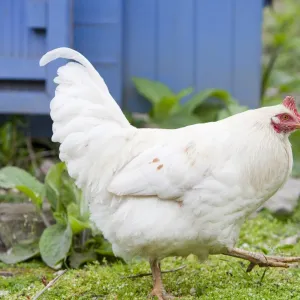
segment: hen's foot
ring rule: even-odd
[[[290,263],[300,262],[300,257],[289,257],[275,256],[271,256],[265,255],[261,253],[256,253],[236,248],[231,248],[233,249],[228,249],[228,252],[223,254],[243,259],[250,261],[250,263],[247,269],[247,272],[250,272],[256,265],[260,267],[279,267],[288,268],[293,265]]]
[[[151,297],[155,297],[155,295],[158,299],[159,300],[165,300],[174,299],[174,297],[166,293],[166,292],[163,285],[162,280],[161,272],[160,263],[159,261],[154,259],[155,260],[150,260],[150,265],[152,273],[153,279],[153,289],[150,295]]]

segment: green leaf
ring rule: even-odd
[[[44,191],[44,185],[27,172],[19,168],[15,167],[9,167],[11,166],[0,169],[0,187],[5,188],[15,188],[22,192],[30,198],[35,205],[39,208],[41,207],[43,201]]]
[[[279,89],[278,90],[278,94],[286,93],[291,92],[296,93],[294,92],[299,91],[300,81],[300,80],[299,76],[295,76],[283,71],[276,70],[272,70],[268,85],[271,87]]]
[[[55,210],[57,209],[60,193],[61,184],[61,180],[62,174],[65,170],[65,164],[61,162],[56,164],[51,167],[46,176],[45,181],[46,195],[48,200],[51,205],[52,209]]]
[[[75,203],[70,203],[67,208],[67,210],[68,216],[72,216],[76,218],[79,218],[80,216],[80,211],[79,206]]]
[[[299,49],[300,45],[300,38],[297,38],[295,37],[289,40],[288,41],[285,46],[285,50],[287,51],[291,51],[295,49]]]
[[[248,108],[247,106],[243,106],[236,104],[230,104],[228,107],[221,110],[218,115],[218,120],[224,119],[231,116],[245,111],[249,109]]]
[[[68,216],[68,220],[74,234],[77,234],[81,232],[85,229],[91,228],[90,227],[90,225],[88,221],[82,221],[72,216]]]
[[[0,253],[0,261],[1,261],[7,264],[13,264],[25,261],[38,255],[39,253],[39,247],[37,242],[32,242],[34,243],[25,244],[21,244],[13,246],[13,248],[7,253]]]
[[[68,173],[66,172],[65,163],[59,163],[52,167],[48,173],[45,181],[47,196],[54,212],[54,217],[58,223],[63,224],[69,223],[74,234],[78,233],[85,229],[90,227],[89,224],[89,215],[87,207],[85,202],[82,196],[82,193],[76,186],[73,179],[69,177]]]
[[[112,249],[112,247],[110,243],[108,241],[104,240],[103,241],[100,246],[96,249],[94,251],[99,254],[105,256],[114,256]]]
[[[61,182],[60,195],[59,199],[62,204],[63,204],[66,209],[70,203],[75,202],[73,203],[78,203],[79,201],[80,194],[72,178],[71,178],[66,174],[68,173],[64,173],[62,177],[61,175]]]
[[[168,117],[168,116],[172,110],[177,104],[178,106],[178,99],[174,96],[172,97],[163,97],[158,103],[154,104],[153,109],[153,116],[154,122],[157,120],[163,120]]]
[[[74,203],[70,203],[72,204],[69,204],[67,209],[68,217],[68,221],[72,229],[72,231],[75,235],[76,234],[84,230],[85,229],[90,228],[89,217],[88,213],[82,216],[81,217],[80,210],[80,209],[78,205]]]
[[[67,217],[65,212],[60,212],[54,211],[53,214],[53,216],[57,223],[64,225],[67,225],[68,222]]]
[[[188,87],[188,88],[181,90],[176,96],[179,100],[191,94],[194,90],[192,87]]]
[[[224,106],[222,103],[213,101],[214,102],[205,102],[195,109],[194,114],[198,116],[200,119],[202,123],[209,122],[217,121],[219,112],[221,110],[225,107]]]
[[[213,121],[217,120],[218,113],[223,106],[238,105],[228,92],[224,90],[214,89],[208,89],[199,93],[192,97],[189,101],[184,104],[167,118],[163,118],[160,120],[154,120],[154,122],[163,128],[177,128],[203,122]],[[220,100],[222,105],[211,103],[207,104],[203,102],[210,98],[216,98]]]
[[[287,40],[287,36],[286,33],[282,32],[277,32],[279,33],[274,33],[274,35],[273,39],[275,47],[285,46],[283,45],[285,44]]]
[[[299,178],[300,176],[300,161],[296,160],[298,161],[296,161],[293,163],[292,176],[296,178]]]
[[[50,267],[54,269],[58,269],[62,266],[62,262],[67,256],[71,246],[72,240],[72,231],[70,226],[65,226],[61,224],[55,224],[45,229],[41,237],[39,244],[41,256],[44,262]]]
[[[273,70],[271,75],[270,78],[270,85],[276,87],[282,84],[285,84],[295,79],[294,78],[291,74],[290,74],[286,72],[278,70]]]
[[[58,163],[51,168],[48,173],[45,180],[46,194],[48,199],[51,204],[53,210],[57,212],[66,212],[68,205],[73,202],[84,206],[84,201],[82,198],[82,194],[80,190],[76,186],[73,179],[70,177],[66,171],[65,164],[63,163]]]
[[[283,245],[278,245],[276,248],[276,250],[284,250],[293,249],[294,247],[294,245],[290,244],[285,244]]]
[[[282,98],[277,96],[273,96],[275,97],[264,97],[261,104],[262,107],[266,106],[270,106],[277,105],[281,103],[282,103]]]
[[[97,260],[97,256],[95,252],[93,250],[89,250],[91,251],[81,253],[73,251],[69,258],[70,266],[72,268],[78,268],[85,263],[90,262]]]
[[[232,104],[236,102],[234,100],[231,96],[227,91],[219,89],[207,89],[195,95],[187,102],[182,106],[182,111],[185,111],[187,115],[188,114],[192,114],[196,108],[202,104],[205,101],[210,98],[216,98],[220,100],[226,105]]]
[[[293,161],[294,159],[293,168],[293,176],[298,177],[300,177],[300,131],[295,131],[297,132],[292,133],[290,137],[290,141],[292,145],[293,155]]]
[[[35,205],[39,208],[41,208],[43,200],[42,196],[41,195],[37,195],[34,191],[25,186],[16,186],[17,189],[24,194],[29,198],[30,198]]]
[[[13,188],[17,186],[26,186],[37,193],[43,194],[43,185],[30,174],[22,169],[15,167],[8,166],[1,169],[0,170],[0,186],[4,188]]]
[[[278,87],[278,91],[280,94],[287,93],[291,93],[299,92],[300,90],[300,79],[295,79],[285,84],[283,84]]]
[[[200,118],[194,115],[190,115],[182,114],[178,113],[178,114],[171,115],[170,117],[160,122],[156,122],[156,124],[160,126],[161,128],[170,129],[174,129],[191,125],[199,123],[201,123],[201,122]]]
[[[172,97],[176,95],[165,85],[159,82],[150,80],[147,79],[134,77],[133,81],[138,92],[153,104],[155,104],[159,102],[162,98],[167,97]]]

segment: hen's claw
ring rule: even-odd
[[[149,297],[154,298],[152,297],[157,297],[158,300],[172,300],[176,298],[170,294],[165,293],[167,292],[162,292],[158,290],[154,289],[153,289],[149,296]]]
[[[228,252],[224,253],[226,255],[235,257],[243,259],[250,261],[250,263],[247,269],[247,272],[250,272],[256,265],[260,267],[279,267],[288,268],[292,265],[290,263],[300,262],[300,257],[289,257],[275,256],[271,256],[265,255],[261,253],[256,253],[236,248],[231,248],[233,249],[228,249]]]

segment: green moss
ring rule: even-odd
[[[247,263],[238,259],[222,256],[213,256],[205,263],[199,264],[191,255],[188,259],[176,258],[169,258],[163,261],[163,269],[170,269],[178,267],[184,264],[186,268],[177,272],[165,274],[164,279],[166,289],[182,299],[255,299],[259,300],[268,299],[299,299],[300,291],[300,269],[295,268],[289,269],[272,269],[256,268],[250,273],[246,273]],[[60,278],[54,286],[44,293],[42,299],[145,299],[150,291],[152,282],[151,277],[130,279],[121,277],[150,271],[147,262],[141,262],[128,265],[117,263],[108,266],[105,262],[101,264],[97,263],[90,264],[79,270],[70,270]],[[242,248],[257,251],[263,251],[269,254],[279,253],[287,255],[300,254],[300,243],[294,246],[286,247],[280,246],[280,241],[299,232],[300,214],[299,208],[293,217],[285,221],[277,219],[264,210],[255,218],[247,221],[242,228],[239,244]],[[2,296],[2,299],[28,299],[44,287],[41,279],[44,275],[48,282],[55,277],[54,271],[46,267],[39,260],[8,267],[0,263],[0,271],[9,271],[14,273],[14,277],[3,277],[0,281],[0,292],[9,291],[8,295]]]

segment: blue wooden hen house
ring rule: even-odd
[[[0,0],[0,114],[24,114],[34,116],[47,116],[49,112],[49,101],[53,96],[55,87],[53,80],[58,66],[62,64],[62,60],[50,64],[45,68],[41,68],[38,63],[41,56],[47,51],[57,47],[66,46],[76,49],[88,58],[106,82],[113,96],[122,108],[139,112],[147,110],[147,103],[137,95],[130,79],[134,76],[158,80],[168,85],[175,91],[191,86],[197,91],[207,88],[220,88],[228,90],[243,104],[253,107],[257,106],[260,92],[261,54],[261,28],[264,0],[42,0]],[[43,127],[40,123],[38,129]]]

